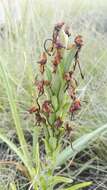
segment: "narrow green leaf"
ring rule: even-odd
[[[19,116],[16,105],[15,100],[15,94],[13,89],[10,83],[9,76],[8,78],[8,73],[7,69],[5,65],[5,61],[4,63],[3,60],[2,61],[0,56],[0,72],[3,79],[4,85],[8,98],[8,99],[10,106],[12,114],[12,115],[15,125],[18,137],[21,147],[22,150],[24,155],[25,160],[28,162],[28,171],[29,169],[29,172],[32,167],[32,165],[29,152],[28,150],[26,141],[24,135],[23,130],[22,130]]]
[[[65,52],[65,54],[63,62],[64,67],[64,71],[67,72],[69,71],[70,67],[75,55],[76,51],[76,47],[73,47],[72,49]]]
[[[59,183],[72,183],[74,181],[71,179],[66,177],[60,176],[53,176],[52,179],[52,183],[51,181],[52,185],[55,185]]]
[[[56,73],[54,76],[53,80],[52,81],[52,86],[51,86],[53,93],[57,96],[59,92],[61,84],[61,79],[59,75],[59,73]]]
[[[6,143],[17,155],[18,157],[19,155],[20,160],[26,165],[24,166],[28,166],[25,158],[22,152],[21,153],[21,149],[20,151],[18,147],[17,149],[17,146],[8,139],[5,134],[0,133],[0,139],[2,139],[2,141]]]
[[[54,123],[56,118],[56,114],[55,113],[51,113],[49,117],[49,121],[52,126],[53,124]]]
[[[56,96],[52,96],[52,99],[51,99],[53,107],[54,107],[55,111],[58,109],[58,101]]]
[[[50,137],[49,140],[49,144],[53,152],[56,148],[57,144],[57,139],[54,137]]]
[[[32,152],[33,156],[33,160],[36,164],[35,154],[36,156],[36,148],[35,148],[38,142],[38,140],[40,133],[40,128],[35,127],[33,130],[33,143]]]
[[[104,124],[106,125],[100,127],[92,132],[88,134],[86,134],[76,140],[72,143],[73,148],[73,150],[71,146],[69,146],[62,151],[57,158],[56,163],[56,165],[60,165],[67,161],[69,159],[73,157],[79,152],[83,150],[85,148],[91,143],[96,140],[97,137],[98,139],[98,135],[102,133],[103,131],[107,130],[107,124]]]
[[[37,143],[35,149],[36,149],[35,153],[36,152],[35,158],[36,162],[36,175],[38,175],[40,171],[40,162],[39,149],[39,143]]]
[[[47,80],[51,81],[52,79],[52,74],[51,70],[47,67],[46,68],[45,80]]]
[[[51,149],[49,144],[47,140],[44,139],[45,147],[46,154],[48,157],[51,153]]]
[[[77,184],[71,187],[62,189],[63,190],[79,190],[80,188],[84,188],[89,186],[93,183],[91,182],[82,182],[84,183]]]

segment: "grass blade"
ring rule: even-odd
[[[12,114],[13,119],[15,124],[16,130],[18,137],[21,147],[22,151],[24,155],[24,157],[28,163],[28,164],[29,169],[32,165],[31,166],[31,161],[29,153],[27,148],[27,144],[25,139],[23,131],[21,127],[20,119],[18,113],[15,101],[15,97],[13,89],[10,83],[9,77],[8,76],[8,72],[6,68],[5,63],[3,60],[0,60],[0,73],[2,77],[4,84],[5,90],[6,88],[6,93],[8,97],[8,99],[10,106]]]
[[[82,182],[84,183],[77,184],[71,187],[63,189],[61,190],[79,190],[81,188],[87,187],[91,185],[93,183],[91,182]]]
[[[106,125],[100,127],[92,132],[88,134],[83,135],[83,136],[78,139],[74,141],[72,145],[73,145],[73,150],[71,146],[69,146],[61,152],[57,158],[56,165],[58,166],[62,164],[68,160],[69,159],[76,155],[77,153],[81,151],[85,148],[97,138],[99,134],[100,134],[104,131],[107,130],[107,124],[104,124]]]

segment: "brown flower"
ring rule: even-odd
[[[67,90],[70,97],[74,100],[75,98],[77,83],[77,82],[73,75],[73,71],[69,71],[71,72],[67,72],[64,74],[64,78],[67,82],[67,86],[65,90],[66,91]]]
[[[40,65],[40,71],[43,75],[44,71],[44,67],[47,61],[47,56],[45,52],[43,52],[41,56],[39,61],[38,62]]]
[[[64,22],[60,22],[56,24],[54,28],[54,29],[58,31],[63,27],[65,23]]]
[[[44,92],[44,86],[49,86],[50,85],[50,81],[46,80],[42,80],[40,81],[36,81],[35,84],[37,87],[39,94],[43,94]]]
[[[69,85],[67,91],[68,91],[68,95],[74,100],[75,98],[76,92],[75,94],[75,89],[73,89],[73,87]]]
[[[67,25],[66,25],[64,30],[65,32],[68,36],[69,38],[71,36],[70,29],[71,28]]]
[[[71,70],[70,72],[66,72],[64,75],[64,79],[67,81],[70,81],[72,77],[73,73]]]
[[[73,106],[72,104],[69,110],[69,112],[73,113],[78,110],[80,110],[81,106],[80,100],[76,98],[73,103]]]
[[[44,92],[44,80],[40,80],[42,81],[37,81],[36,84],[39,94],[45,93]]]
[[[55,72],[56,74],[57,66],[61,63],[62,57],[61,52],[58,50],[57,51],[53,61],[53,72]]]
[[[52,112],[52,106],[51,101],[48,100],[44,101],[44,102],[42,106],[42,111],[49,114]]]
[[[83,46],[83,42],[82,37],[81,35],[78,35],[75,39],[74,41],[77,46],[78,47],[79,47]]]
[[[39,109],[34,106],[33,106],[27,111],[31,114],[34,113],[38,111],[38,110]]]
[[[46,80],[44,80],[44,84],[45,86],[49,86],[50,85],[50,81]]]
[[[40,114],[40,112],[36,112],[35,115],[36,125],[40,126],[41,123],[46,123],[45,117],[44,119]]]
[[[56,128],[60,128],[62,126],[63,122],[61,118],[59,117],[58,117],[55,122],[54,125]]]
[[[64,128],[65,126],[65,129],[69,135],[70,135],[70,134],[72,130],[72,129],[71,125],[67,122],[66,121]]]

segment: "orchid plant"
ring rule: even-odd
[[[75,70],[78,65],[82,79],[84,78],[80,65],[79,60],[79,55],[83,42],[81,35],[76,36],[73,43],[71,43],[71,36],[69,27],[64,24],[66,23],[62,22],[58,23],[54,26],[52,38],[46,39],[43,45],[44,49],[42,53],[38,62],[38,74],[35,76],[34,87],[37,95],[33,98],[33,106],[28,109],[29,114],[33,114],[34,121],[35,127],[32,134],[33,142],[30,148],[24,134],[24,132],[20,123],[20,120],[13,94],[12,88],[6,66],[3,59],[0,65],[0,72],[2,76],[7,94],[11,110],[16,129],[16,133],[20,144],[20,150],[15,143],[11,142],[8,138],[4,133],[0,132],[0,139],[4,141],[17,155],[20,159],[20,162],[14,161],[2,161],[1,164],[10,165],[10,164],[15,165],[17,170],[24,176],[28,179],[28,190],[40,190],[38,189],[47,190],[57,189],[66,190],[76,190],[91,185],[91,182],[85,182],[66,188],[65,185],[69,184],[70,185],[73,181],[70,177],[64,176],[60,172],[58,167],[62,165],[63,162],[67,161],[73,153],[77,152],[83,149],[84,145],[88,144],[95,134],[98,134],[106,128],[107,126],[102,127],[94,132],[94,134],[88,134],[85,138],[81,138],[76,141],[73,148],[71,146],[66,148],[62,152],[61,148],[62,142],[62,135],[66,134],[70,134],[72,130],[72,125],[71,120],[73,120],[76,114],[81,108],[81,103],[77,93],[77,89],[78,83],[75,77]],[[36,129],[38,128],[44,132],[41,144],[39,140],[39,136]],[[17,189],[17,186],[15,182],[10,184],[10,190]],[[60,189],[59,184],[63,185]],[[41,145],[43,148],[41,152]]]
[[[71,43],[71,36],[70,29],[64,22],[60,22],[55,25],[53,31],[52,38],[46,39],[44,43],[44,50],[41,54],[40,58],[38,62],[39,68],[38,74],[35,77],[34,83],[37,93],[37,97],[35,97],[36,103],[28,110],[30,114],[35,114],[35,126],[44,126],[47,131],[46,139],[54,138],[57,143],[63,132],[68,132],[69,134],[72,129],[70,122],[74,117],[76,112],[81,109],[81,103],[76,90],[78,85],[78,83],[75,77],[75,71],[77,64],[79,67],[80,73],[83,80],[84,76],[82,72],[79,61],[79,55],[81,48],[83,45],[82,35],[75,36],[74,43]],[[72,65],[72,60],[74,62]]]

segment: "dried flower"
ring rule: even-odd
[[[66,23],[62,22],[60,22],[56,24],[54,28],[54,29],[59,31],[64,25]]]
[[[69,122],[66,122],[65,125],[65,129],[69,135],[71,133],[72,129],[71,124],[70,126]]]
[[[33,106],[27,111],[31,114],[34,113],[38,111],[38,110],[39,109],[34,106]]]
[[[60,128],[62,126],[63,122],[61,118],[59,117],[58,117],[55,122],[54,125],[56,128]]]
[[[78,48],[82,48],[80,47],[83,46],[83,42],[82,37],[81,35],[78,35],[75,39],[74,41]]]
[[[75,98],[76,92],[74,88],[73,90],[73,87],[69,85],[67,90],[70,97],[74,100]]]
[[[55,48],[60,49],[64,48],[65,50],[65,47],[62,43],[57,41],[55,44]]]
[[[72,104],[69,110],[69,112],[73,113],[78,110],[80,110],[81,106],[80,100],[79,99],[75,99],[73,103],[73,106]]]
[[[65,32],[68,36],[69,38],[71,36],[70,29],[71,28],[67,25],[66,25],[64,30]]]
[[[44,119],[40,114],[40,112],[39,112],[35,113],[35,115],[36,125],[40,126],[41,123],[46,123],[45,117]]]
[[[42,111],[49,114],[52,112],[52,106],[51,101],[48,100],[44,101],[44,102],[42,106]]]
[[[74,100],[75,98],[77,85],[77,81],[76,80],[73,76],[73,71],[69,71],[71,72],[67,72],[64,74],[64,78],[67,82],[67,86],[65,90],[66,91],[67,90],[70,97]]]
[[[67,72],[64,74],[64,78],[66,81],[70,81],[70,77],[69,72]]]
[[[52,38],[53,44],[54,45],[56,43],[59,33],[64,24],[64,22],[59,22],[61,23],[57,23],[54,28],[53,33],[53,38],[52,36],[53,40]]]
[[[65,50],[65,47],[60,40],[59,36],[58,35],[55,43],[55,48],[60,49],[64,48]]]
[[[44,92],[44,86],[49,86],[50,85],[50,81],[46,80],[42,80],[40,81],[36,81],[35,84],[37,87],[39,94],[43,94]]]
[[[43,94],[44,92],[44,80],[40,80],[42,81],[37,81],[36,84],[39,94]]]
[[[40,65],[40,71],[43,75],[44,71],[44,67],[47,61],[47,56],[45,52],[43,52],[41,56],[39,61],[38,62]]]
[[[58,64],[60,64],[62,59],[61,53],[58,49],[57,51],[53,61],[53,72],[57,73],[56,72]]]
[[[70,81],[72,77],[73,73],[71,70],[70,72],[66,72],[64,75],[64,79],[67,81]]]
[[[46,80],[43,81],[45,86],[49,86],[50,85],[50,81]]]

